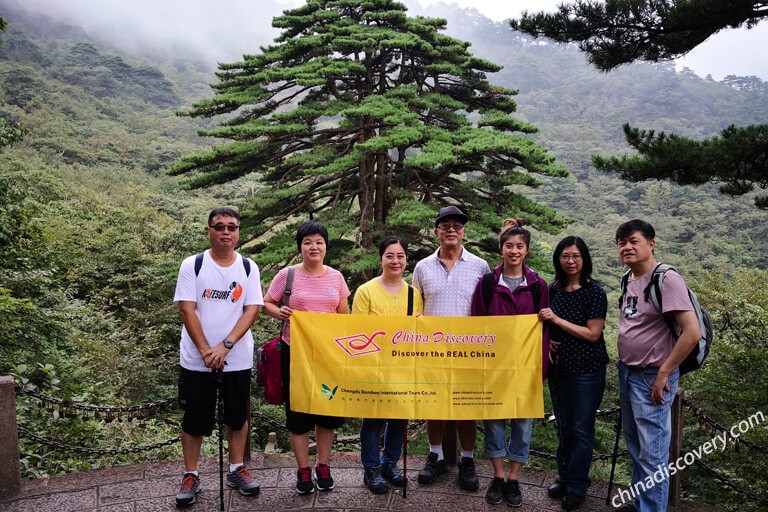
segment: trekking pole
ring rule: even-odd
[[[217,392],[217,417],[219,444],[219,484],[220,511],[225,511],[224,498],[224,481],[223,444],[223,436],[224,426],[223,407],[224,403],[223,396],[223,370],[213,370],[216,382]]]
[[[407,456],[408,434],[408,421],[407,418],[404,422],[404,432],[403,455],[403,474],[404,478],[403,495],[404,500],[406,497],[408,483],[407,474]]]
[[[610,499],[612,491],[614,479],[616,464],[618,456],[618,450],[622,426],[622,421],[621,406],[619,409],[617,420],[615,426],[616,433],[614,446],[612,456],[612,462],[607,495],[605,501],[606,505],[610,505]]]

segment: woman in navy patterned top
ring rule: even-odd
[[[592,262],[588,248],[580,237],[569,236],[560,241],[553,255],[555,280],[550,287],[550,308],[541,309],[539,317],[549,322],[551,338],[549,381],[550,394],[557,422],[559,443],[557,453],[558,478],[548,489],[549,496],[560,499],[565,510],[575,510],[582,504],[591,481],[589,476],[594,440],[596,412],[602,400],[606,379],[606,366],[609,360],[603,335],[607,306],[606,294],[601,285],[591,278]]]

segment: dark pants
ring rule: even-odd
[[[596,412],[602,400],[606,381],[606,372],[605,368],[593,373],[577,374],[567,374],[562,372],[556,366],[549,371],[549,388],[556,418],[559,443],[557,451],[558,480],[566,484],[568,493],[584,496],[591,483],[589,475],[594,444]]]

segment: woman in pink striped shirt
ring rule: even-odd
[[[343,418],[310,414],[292,411],[290,407],[289,375],[290,367],[290,333],[288,321],[293,310],[300,311],[349,314],[348,300],[350,293],[343,276],[340,272],[324,264],[328,241],[328,231],[320,222],[311,220],[303,223],[297,231],[296,242],[303,261],[296,266],[290,297],[290,306],[282,304],[287,281],[288,268],[284,268],[275,276],[264,299],[264,310],[270,316],[285,322],[281,345],[281,356],[285,402],[286,426],[290,433],[291,447],[297,462],[297,493],[310,495],[315,489],[309,464],[309,433],[314,427],[317,446],[317,458],[315,474],[317,488],[322,491],[330,491],[335,486],[328,464],[335,430],[343,424]]]

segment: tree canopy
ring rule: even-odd
[[[588,54],[588,60],[598,68],[607,71],[621,65],[639,60],[656,61],[673,59],[684,55],[722,29],[745,26],[751,28],[768,15],[768,2],[756,0],[608,0],[604,2],[591,0],[579,0],[575,3],[561,4],[555,14],[524,12],[520,19],[511,21],[512,28],[537,37],[546,37],[559,42],[578,42],[580,49]]]
[[[283,31],[273,44],[239,62],[220,65],[214,98],[198,103],[186,115],[205,117],[226,116],[220,126],[200,134],[231,141],[208,152],[184,158],[171,169],[171,174],[190,174],[189,187],[199,187],[231,181],[252,174],[257,178],[259,190],[247,204],[243,225],[247,239],[257,241],[261,262],[283,265],[295,254],[291,236],[296,222],[317,214],[343,242],[334,258],[353,278],[370,278],[378,263],[372,247],[383,234],[400,233],[424,251],[431,250],[431,226],[438,206],[457,204],[483,227],[473,230],[476,235],[489,235],[509,214],[527,217],[537,229],[556,233],[570,222],[550,209],[525,198],[519,186],[537,187],[541,181],[534,175],[567,176],[567,171],[529,137],[537,128],[510,115],[517,109],[512,97],[518,92],[489,82],[486,75],[501,68],[469,53],[469,43],[444,35],[446,20],[407,16],[405,5],[389,0],[311,0],[304,6],[287,11],[273,20],[273,26]],[[479,249],[495,250],[496,241],[477,242]]]
[[[684,55],[722,29],[754,26],[768,15],[768,2],[755,0],[611,0],[605,1],[579,0],[574,3],[561,5],[555,14],[525,12],[520,19],[509,22],[513,29],[538,37],[546,37],[563,43],[576,42],[592,64],[605,71],[639,60],[654,61],[669,60]],[[627,180],[668,179],[681,184],[702,184],[710,181],[722,183],[721,192],[732,195],[741,195],[754,190],[755,186],[765,190],[768,180],[768,160],[766,156],[768,125],[741,127],[730,126],[717,138],[701,141],[642,130],[624,125],[627,142],[640,152],[640,156],[616,158],[593,157],[594,166],[605,171],[618,173]],[[768,209],[768,195],[755,196],[755,206]]]

